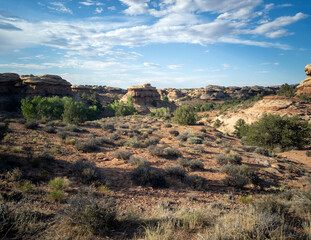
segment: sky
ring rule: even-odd
[[[150,83],[158,88],[196,88],[210,85],[235,86],[251,86],[255,85],[266,86],[279,85],[285,83],[293,84],[301,82],[305,78],[304,67],[311,62],[311,0],[155,0],[0,0],[0,72],[14,72],[21,75],[32,74],[36,75],[47,74],[59,75],[73,84],[92,85],[102,85],[125,88],[132,85]]]

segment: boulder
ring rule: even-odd
[[[306,95],[309,98],[311,98],[311,64],[309,64],[305,66],[305,69],[304,69],[307,76],[299,85],[297,88],[297,90],[296,95],[298,96],[302,94]]]
[[[159,103],[161,100],[160,95],[155,87],[152,87],[151,84],[147,83],[148,84],[139,85],[128,87],[128,92],[122,97],[121,101],[127,103],[129,95],[130,96],[133,98],[133,102],[134,104],[143,105],[156,105],[158,101]]]

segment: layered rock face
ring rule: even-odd
[[[302,94],[304,94],[308,97],[311,98],[311,64],[309,64],[305,66],[305,69],[304,69],[307,76],[306,79],[301,82],[297,88],[297,90],[296,95],[298,96]]]
[[[50,75],[47,74],[39,76],[29,75],[24,75],[20,76],[21,80],[26,87],[26,95],[28,96],[32,96],[39,95],[44,97],[55,96],[72,96],[71,84],[67,81],[56,75]]]
[[[134,104],[143,105],[152,105],[150,104],[156,105],[158,101],[159,103],[161,100],[160,95],[155,87],[153,87],[148,83],[146,84],[128,87],[128,91],[127,94],[125,94],[121,100],[123,102],[127,103],[129,95],[130,96],[133,98],[133,102]]]
[[[0,76],[0,109],[5,109],[10,110],[6,107],[15,102],[19,102],[23,98],[28,97],[32,97],[38,95],[43,97],[56,96],[72,96],[71,85],[70,83],[58,76],[54,75],[40,75],[42,76],[24,75],[20,76],[15,73],[2,73]]]

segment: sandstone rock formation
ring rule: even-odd
[[[70,96],[72,95],[71,84],[67,81],[56,75],[50,75],[47,74],[39,76],[29,75],[24,75],[20,76],[21,79],[23,83],[26,87],[26,95],[28,96],[32,96],[39,95],[44,97],[55,96]]]
[[[127,103],[129,95],[130,96],[134,99],[133,100],[134,104],[143,105],[155,105],[161,101],[160,95],[155,87],[153,87],[148,83],[146,84],[128,87],[128,91],[126,95],[121,99],[121,101]]]
[[[298,96],[302,94],[304,94],[308,97],[311,98],[311,64],[309,64],[305,66],[305,69],[304,69],[307,76],[306,79],[301,82],[297,88],[297,90],[296,95]]]
[[[10,110],[12,110],[8,108],[11,108],[10,104],[16,102],[20,101],[22,93],[23,85],[22,87],[22,82],[18,74],[14,73],[3,73],[1,74],[0,75],[0,109]]]

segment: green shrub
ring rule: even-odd
[[[246,135],[248,128],[247,130],[248,125],[246,124],[245,120],[241,119],[239,119],[234,126],[234,130],[233,134],[239,138],[241,138],[241,137]]]
[[[187,143],[192,144],[202,144],[203,143],[203,139],[197,136],[191,136],[187,139]]]
[[[134,114],[137,111],[134,106],[133,102],[133,98],[130,96],[129,95],[127,104],[120,102],[116,100],[112,103],[108,105],[106,110],[108,115],[115,116],[126,116]]]
[[[242,175],[234,174],[232,175],[227,176],[223,179],[223,183],[227,186],[236,188],[241,189],[246,185],[249,183],[249,179]]]
[[[99,150],[98,142],[97,142],[95,138],[91,138],[89,139],[88,139],[84,142],[80,141],[76,141],[75,144],[76,149],[83,152],[91,152]]]
[[[83,103],[79,102],[67,101],[64,106],[64,111],[62,116],[65,123],[74,124],[76,124],[84,122],[87,120],[87,110],[84,106]]]
[[[216,156],[216,160],[219,165],[225,165],[229,163],[229,160],[227,156],[223,154],[219,154],[217,155]]]
[[[295,87],[292,87],[286,83],[284,84],[283,84],[277,92],[277,95],[281,96],[290,97],[294,97],[296,93],[296,91]]]
[[[267,149],[260,147],[256,147],[256,149],[252,152],[266,156],[269,156],[269,151]]]
[[[240,165],[241,163],[242,157],[237,154],[238,153],[232,153],[228,155],[228,159],[229,163],[234,164]]]
[[[163,108],[165,107],[151,110],[150,114],[152,115],[150,116],[154,116],[160,118],[166,119],[170,119],[171,115],[171,111],[170,108]]]
[[[56,133],[56,131],[55,127],[51,126],[46,126],[43,130],[48,133]]]
[[[283,149],[292,147],[296,147],[300,149],[310,143],[311,133],[311,128],[308,122],[299,120],[298,117],[293,117],[274,115],[264,115],[261,119],[248,126],[248,130],[246,136],[244,140],[247,144],[260,146],[265,148],[272,149],[279,146]]]
[[[0,141],[5,137],[8,131],[8,123],[0,123]]]
[[[222,122],[217,118],[213,125],[215,128],[219,128],[222,124]]]
[[[67,185],[67,180],[59,177],[57,177],[55,178],[49,182],[49,187],[54,190],[63,190]]]
[[[125,142],[124,146],[135,148],[139,148],[143,147],[143,143],[139,141],[137,137],[134,137],[130,139]]]
[[[147,138],[144,143],[146,145],[144,146],[149,146],[158,144],[160,142],[160,138],[158,137],[149,137],[151,138]]]
[[[137,185],[145,186],[158,187],[166,187],[167,185],[166,179],[163,170],[151,167],[147,165],[143,165],[145,166],[140,166],[134,169],[131,173],[131,180]]]
[[[62,201],[64,196],[63,191],[59,190],[51,190],[49,194],[51,199],[54,201],[58,201],[58,202]]]
[[[185,105],[178,107],[174,112],[174,116],[173,121],[178,124],[185,125],[193,125],[195,124],[197,120],[197,116],[193,108],[187,105]]]

